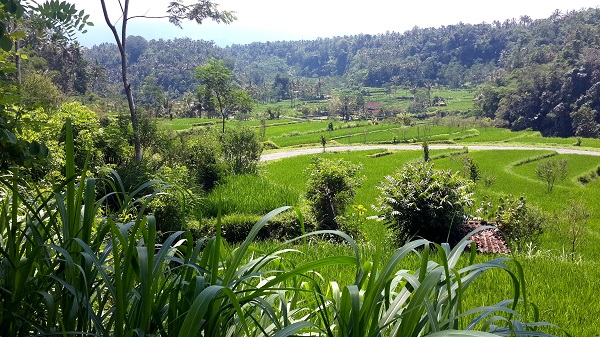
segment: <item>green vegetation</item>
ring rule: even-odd
[[[233,73],[228,67],[224,66],[222,61],[213,58],[205,64],[196,68],[195,73],[196,78],[200,83],[198,90],[198,98],[202,107],[200,112],[205,111],[209,114],[218,114],[222,120],[222,132],[225,133],[225,124],[226,120],[230,115],[235,114],[240,115],[249,113],[252,109],[252,99],[245,90],[235,88],[234,83],[234,77]]]
[[[598,304],[592,301],[600,287],[598,239],[600,186],[598,157],[556,153],[551,147],[585,150],[599,149],[598,9],[581,10],[536,21],[523,17],[519,20],[372,35],[218,48],[212,43],[182,39],[167,41],[114,35],[119,48],[105,44],[83,51],[71,34],[86,27],[88,16],[66,3],[23,4],[18,0],[0,0],[0,256],[0,334],[10,336],[85,334],[104,336],[159,335],[252,336],[265,335],[376,336],[524,336],[569,335],[543,321],[555,322],[577,336],[595,336]],[[479,255],[467,241],[465,219],[475,216],[494,223],[511,248],[512,258]],[[189,4],[171,3],[167,15],[177,25],[184,19],[234,21],[233,12],[221,11],[210,0]],[[260,164],[261,150],[283,151],[295,145],[319,154]],[[473,145],[535,146],[543,150],[473,151]],[[386,149],[352,153],[338,150],[341,144],[382,144]],[[125,32],[130,15],[126,0],[118,22]],[[395,152],[387,144],[413,144]]]
[[[548,216],[544,214],[537,209],[528,205],[524,196],[517,198],[511,195],[506,195],[498,199],[497,206],[490,200],[483,200],[482,204],[484,207],[485,218],[490,221],[494,221],[503,237],[513,252],[523,252],[528,248],[539,246],[539,238],[547,226]]]
[[[563,219],[562,225],[552,225],[553,213],[566,207],[566,202],[573,198],[564,195],[573,195],[590,201],[600,197],[597,180],[583,187],[576,179],[579,174],[597,169],[597,157],[576,155],[554,155],[557,159],[568,158],[571,169],[566,179],[555,187],[561,191],[547,194],[545,183],[536,178],[535,169],[541,160],[554,152],[548,151],[469,151],[469,155],[478,165],[482,176],[495,176],[493,184],[488,185],[482,180],[478,181],[474,192],[475,202],[471,214],[484,202],[488,202],[487,196],[495,200],[509,194],[527,196],[527,208],[538,208],[544,215],[544,234],[526,241],[537,243],[537,247],[524,242],[518,256],[524,265],[525,270],[534,273],[528,281],[530,286],[529,297],[541,307],[553,307],[543,313],[542,319],[556,323],[574,335],[587,335],[595,333],[590,327],[596,318],[585,313],[600,309],[597,305],[583,309],[578,303],[587,302],[586,298],[594,293],[600,279],[597,262],[600,256],[592,241],[600,229],[600,223],[592,217],[587,220],[584,229],[573,229],[581,235],[576,240],[576,253],[571,255],[572,238]],[[422,150],[402,151],[379,157],[371,155],[381,151],[319,154],[328,158],[342,158],[354,163],[362,163],[365,179],[356,194],[355,205],[366,205],[366,213],[359,227],[364,234],[366,243],[384,241],[386,234],[381,233],[381,224],[367,218],[376,214],[369,206],[375,203],[378,194],[375,186],[404,163],[422,159]],[[266,175],[274,182],[283,182],[301,194],[306,175],[297,175],[290,179],[289,172],[307,167],[311,160],[310,156],[302,156],[268,163]],[[458,159],[460,154],[450,155],[454,150],[432,150],[431,155],[435,166],[440,169],[462,170],[462,161]],[[477,296],[483,300],[475,302],[480,305],[486,302],[500,300],[493,294],[504,291],[502,287],[496,287],[494,278],[485,279],[486,290],[477,289]],[[564,290],[559,298],[552,289],[540,283],[541,279]],[[592,214],[600,212],[596,203],[588,202],[587,211]],[[534,235],[537,229],[524,227],[523,230],[531,230]],[[581,324],[573,325],[572,321],[576,317]],[[317,257],[322,248],[315,247]],[[354,212],[352,206],[347,214]],[[493,202],[494,209],[499,205]]]
[[[246,175],[235,175],[226,177],[202,202],[203,206],[202,208],[204,217],[216,218],[220,207],[222,215],[237,214],[258,215],[265,214],[281,205],[297,205],[300,195],[297,191],[284,182],[276,183],[271,179],[251,174]]]
[[[401,169],[390,175],[385,177],[378,187],[381,193],[377,200],[376,209],[379,220],[383,221],[392,234],[394,243],[398,245],[419,237],[438,243],[445,242],[453,245],[461,239],[465,232],[463,225],[468,217],[465,209],[472,206],[472,186],[469,182],[462,179],[458,174],[449,171],[435,170],[432,163],[423,161],[415,164],[408,163]]]
[[[306,185],[306,199],[311,211],[314,215],[316,219],[318,229],[332,229],[337,230],[343,228],[340,224],[340,217],[344,215],[347,207],[352,201],[355,195],[357,186],[360,186],[360,179],[358,176],[361,167],[342,160],[332,160],[316,157],[312,163],[308,166],[308,179]]]
[[[479,144],[495,144],[521,146],[557,147],[580,149],[587,149],[600,148],[600,139],[583,139],[581,146],[576,146],[577,138],[542,137],[539,132],[529,131],[510,132],[510,130],[478,126],[478,121],[474,119],[441,118],[436,126],[430,121],[407,126],[400,124],[395,120],[391,120],[375,123],[364,121],[345,122],[325,120],[267,120],[265,137],[279,147],[300,146],[321,146],[321,135],[326,138],[328,147],[338,144],[389,144],[418,143],[426,140],[430,143],[454,143],[458,145]],[[200,128],[194,125],[203,123],[195,119],[175,119],[171,121],[162,120],[158,123],[165,128],[182,130]],[[257,120],[243,121],[232,120],[227,122],[226,127],[233,130],[243,126],[249,126],[259,131],[260,124]],[[329,131],[329,123],[333,124],[333,131]],[[456,127],[456,121],[462,125]]]
[[[547,189],[548,193],[552,192],[553,187],[556,183],[564,180],[567,176],[567,160],[565,159],[558,161],[550,159],[550,160],[541,161],[535,171],[538,178],[544,181],[547,185]]]

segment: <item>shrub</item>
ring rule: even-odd
[[[263,142],[262,141],[261,145],[264,150],[277,149],[279,149],[279,146],[272,141],[270,140],[268,140]]]
[[[224,159],[229,166],[230,171],[235,174],[239,174],[256,173],[259,160],[262,153],[262,148],[259,137],[254,130],[246,127],[235,129],[231,129],[221,135],[221,141]]]
[[[575,261],[576,248],[586,239],[589,231],[589,221],[592,216],[592,213],[582,199],[572,199],[573,201],[568,206],[564,206],[560,213],[554,212],[554,221],[558,231],[567,241],[570,247],[570,256],[572,261]]]
[[[434,242],[444,242],[457,243],[464,233],[464,222],[468,216],[464,207],[472,205],[472,183],[461,178],[458,174],[447,171],[433,169],[433,163],[420,162],[413,164],[407,164],[404,168],[385,178],[378,188],[382,192],[378,198],[378,205],[374,207],[379,214],[378,219],[383,220],[391,231],[397,244],[401,244],[417,236],[421,237]]]
[[[131,132],[131,126],[122,124],[123,118],[117,119],[108,117],[102,120],[102,129],[96,141],[96,146],[101,151],[105,163],[111,165],[120,165],[126,160],[124,159],[133,157],[133,147],[129,143],[129,135]]]
[[[284,212],[272,218],[265,226],[262,230],[257,233],[257,239],[264,240],[288,240],[314,230],[316,227],[314,218],[310,216],[310,213],[302,212],[307,215],[301,223],[296,213],[292,212]],[[260,216],[253,214],[229,214],[221,217],[222,237],[230,243],[240,243],[246,239],[255,223],[260,219]],[[196,239],[210,237],[215,235],[217,227],[217,217],[210,219],[203,219],[203,225],[195,228],[188,228]]]
[[[540,163],[536,169],[535,172],[538,178],[544,181],[547,185],[547,190],[549,194],[556,183],[565,179],[567,175],[567,159],[563,159],[561,160],[547,160]]]
[[[597,170],[597,169],[591,171],[581,175],[577,177],[577,180],[581,183],[585,185],[593,181],[599,177]]]
[[[429,146],[427,142],[423,142],[422,145],[423,150],[424,154],[423,160],[426,162],[428,162],[430,160],[429,153]]]
[[[475,182],[481,179],[481,175],[478,164],[468,155],[466,154],[462,154],[464,155],[461,155],[462,166],[463,170],[462,170],[464,177],[469,179],[474,182]]]
[[[139,162],[131,158],[129,160],[125,161],[115,168],[115,170],[120,178],[123,185],[123,191],[128,193],[133,191],[146,182],[152,180],[152,170],[151,166],[146,158]],[[139,191],[140,194],[147,194],[152,192],[149,188]]]
[[[168,232],[182,230],[186,222],[186,218],[195,216],[199,217],[197,211],[198,199],[193,192],[185,188],[190,185],[189,170],[184,166],[177,166],[171,167],[167,166],[163,166],[154,175],[155,180],[162,181],[168,184],[163,193],[159,193],[149,204],[149,208],[156,220],[157,231]],[[163,185],[157,188],[164,189]]]
[[[354,197],[356,189],[360,184],[357,174],[361,167],[360,165],[355,165],[343,160],[330,160],[317,157],[307,169],[309,176],[307,184],[306,198],[310,207],[316,218],[319,228],[324,229],[337,229],[340,227],[337,221],[337,217],[344,214],[346,208],[351,202]]]
[[[222,157],[220,144],[213,132],[206,132],[194,138],[191,144],[187,145],[187,151],[184,158],[184,162],[190,171],[196,185],[200,186],[205,190],[210,190],[226,175],[227,167]]]
[[[527,205],[525,195],[518,198],[508,195],[499,199],[494,218],[500,231],[511,250],[523,251],[527,245],[531,244],[536,245],[540,236],[544,231],[545,215],[538,209]]]
[[[495,176],[497,175],[486,175],[483,177],[483,181],[485,185],[485,186],[489,188],[490,187],[495,183],[497,177]]]

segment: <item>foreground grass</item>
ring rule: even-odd
[[[101,210],[106,197],[95,195],[95,179],[82,179],[76,184],[71,178],[47,200],[35,198],[32,204],[20,191],[23,183],[15,176],[0,176],[0,191],[3,195],[0,216],[0,240],[4,257],[0,262],[3,291],[0,295],[0,330],[3,336],[64,335],[77,334],[111,336],[157,335],[166,336],[293,336],[298,335],[333,336],[386,336],[390,335],[443,337],[456,336],[488,337],[509,335],[530,336],[551,336],[529,328],[539,326],[537,314],[520,305],[520,300],[526,300],[523,274],[520,268],[512,268],[510,259],[499,258],[479,263],[474,261],[474,249],[468,263],[461,263],[461,257],[468,243],[465,239],[453,249],[419,240],[408,243],[391,254],[383,254],[379,246],[372,255],[372,260],[365,260],[365,252],[346,234],[334,231],[306,234],[311,237],[325,234],[339,238],[345,245],[338,244],[324,255],[308,258],[302,251],[312,252],[307,238],[299,237],[283,244],[272,243],[262,247],[253,246],[254,239],[271,218],[290,208],[284,207],[271,211],[257,222],[240,245],[233,248],[223,241],[220,222],[217,222],[215,237],[194,241],[189,232],[178,231],[158,240],[155,217],[143,215],[146,204],[153,196],[144,196],[137,202],[133,201],[136,193],[127,195],[116,191],[114,197],[123,197],[124,208],[113,215],[109,208]],[[464,306],[467,291],[482,274],[491,270],[497,270],[507,275],[512,294],[504,301],[475,308]],[[67,139],[67,158],[72,158],[73,142]],[[118,222],[123,214],[129,214],[128,223]],[[324,247],[333,247],[317,239],[312,242]],[[66,169],[70,177],[74,177],[72,164]],[[140,186],[140,190],[156,183],[150,182]],[[115,185],[120,185],[119,176],[114,175]],[[324,278],[322,271],[333,273]],[[72,133],[67,127],[68,139]]]

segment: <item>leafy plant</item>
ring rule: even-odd
[[[156,219],[158,231],[165,232],[181,230],[185,227],[186,221],[191,218],[200,218],[199,199],[190,189],[186,188],[190,183],[189,170],[184,166],[176,165],[175,167],[163,166],[159,170],[155,175],[155,180],[165,182],[162,184],[157,184],[155,188],[161,188],[162,185],[168,186],[166,193],[161,193],[155,196],[149,204],[149,209]]]
[[[557,182],[563,181],[567,176],[567,158],[560,160],[552,160],[552,159],[540,162],[540,163],[536,169],[535,172],[538,178],[542,180],[546,183],[548,193],[550,193]]]
[[[472,157],[465,153],[460,156],[462,164],[462,172],[464,176],[474,182],[475,182],[481,179],[481,173],[478,164],[474,161]]]
[[[225,162],[228,163],[231,172],[235,174],[241,174],[256,173],[259,160],[262,153],[262,146],[259,138],[255,131],[246,127],[231,129],[224,133],[220,136]]]
[[[187,147],[183,156],[183,160],[185,164],[194,178],[195,183],[200,186],[205,190],[212,190],[220,180],[226,175],[227,169],[227,165],[223,160],[221,145],[214,133],[207,131],[191,140]]]
[[[390,176],[386,176],[378,188],[381,192],[374,207],[378,214],[378,219],[384,222],[393,233],[396,243],[400,244],[418,236],[436,242],[447,242],[454,243],[458,242],[464,233],[463,221],[468,217],[464,207],[472,205],[472,183],[464,180],[456,173],[440,170],[434,170],[433,163],[420,162],[408,164]]]
[[[483,181],[486,187],[488,188],[492,186],[495,183],[496,179],[496,175],[484,175],[483,177]]]
[[[113,190],[108,194],[96,195],[97,180],[75,172],[73,131],[69,121],[66,127],[66,181],[49,195],[20,179],[16,168],[11,175],[0,176],[0,286],[0,334],[8,336],[59,335],[81,334],[107,336],[157,335],[172,336],[291,336],[311,333],[328,336],[398,335],[405,336],[550,336],[537,329],[552,326],[546,323],[522,323],[518,310],[522,301],[527,314],[537,321],[537,310],[529,311],[522,268],[516,261],[510,268],[508,257],[474,264],[475,251],[472,245],[469,262],[460,259],[469,242],[464,238],[451,250],[447,244],[436,245],[434,251],[427,240],[419,240],[406,244],[385,261],[379,247],[372,261],[362,261],[359,248],[352,238],[340,231],[324,230],[298,236],[265,252],[253,247],[252,243],[272,219],[291,207],[282,207],[272,211],[257,221],[238,247],[230,247],[223,239],[223,228],[219,217],[214,238],[194,240],[189,232],[179,231],[172,233],[161,243],[157,243],[157,225],[155,217],[147,215],[149,203],[169,187],[156,181],[145,182],[131,191],[127,191],[119,175],[114,172],[106,182]],[[513,298],[495,305],[469,309],[463,307],[466,291],[482,273],[495,269],[506,272],[511,282]],[[308,237],[336,235],[346,242],[351,255],[323,256],[294,263],[287,256],[300,253]],[[340,287],[340,280],[323,280],[318,270],[335,266],[353,268],[355,281]],[[410,255],[418,260],[418,268],[409,271],[403,263]],[[109,197],[115,197],[117,207],[105,207]],[[140,194],[144,190],[154,191],[149,195]]]
[[[582,199],[576,199],[567,206],[563,207],[562,211],[558,213],[554,212],[554,218],[558,231],[566,238],[570,248],[570,256],[572,261],[575,261],[575,256],[577,248],[586,237],[589,230],[589,221],[592,214],[588,208],[584,203]]]
[[[355,165],[343,160],[330,160],[318,157],[317,156],[307,169],[309,176],[307,183],[306,199],[312,211],[315,215],[319,228],[326,229],[340,229],[337,217],[344,214],[346,208],[351,202],[360,183],[357,175],[361,167],[360,165]]]
[[[527,205],[525,195],[518,198],[508,195],[499,198],[497,207],[495,211],[494,219],[501,233],[509,246],[513,250],[523,251],[529,244],[536,245],[540,235],[544,232],[546,219],[545,215],[539,210],[531,206]]]
[[[327,336],[483,336],[550,336],[534,329],[541,326],[551,326],[546,323],[527,324],[519,322],[522,317],[516,310],[521,300],[525,303],[525,309],[529,308],[525,291],[522,268],[518,263],[507,258],[500,258],[480,263],[473,263],[475,256],[474,245],[464,237],[451,251],[448,244],[432,244],[426,240],[417,240],[406,244],[400,248],[386,261],[382,260],[380,248],[376,253],[373,261],[366,261],[359,268],[355,282],[342,288],[336,281],[330,282],[330,296],[321,300],[319,314],[322,319],[321,331]],[[469,287],[477,284],[475,280],[485,272],[491,270],[499,270],[507,273],[511,282],[514,298],[489,306],[467,309],[462,306]],[[419,261],[419,269],[407,270],[401,263],[413,254]],[[461,268],[457,266],[464,251],[471,245],[470,263]],[[467,236],[492,227],[482,227],[472,232]],[[514,269],[509,267],[509,262],[514,264]],[[534,320],[538,319],[534,311]],[[436,248],[431,251],[430,245]]]

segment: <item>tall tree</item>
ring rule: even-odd
[[[208,97],[216,110],[217,108],[222,120],[222,132],[225,133],[225,122],[227,118],[233,111],[246,112],[250,111],[253,103],[248,94],[243,90],[235,88],[233,80],[233,72],[223,64],[222,60],[217,60],[213,58],[205,64],[196,68],[196,78],[200,81],[201,85],[198,91],[206,98]]]
[[[204,19],[211,19],[219,23],[229,24],[236,19],[234,12],[228,11],[222,11],[218,9],[218,5],[208,0],[198,0],[196,4],[186,5],[178,1],[170,2],[166,15],[160,16],[131,15],[129,11],[130,0],[119,0],[120,10],[117,21],[120,21],[120,34],[116,26],[110,18],[106,4],[106,0],[100,0],[102,7],[104,16],[106,23],[112,32],[116,43],[118,47],[121,60],[121,73],[122,81],[128,103],[133,132],[134,145],[135,151],[135,158],[138,162],[142,160],[142,147],[140,139],[139,124],[131,84],[129,80],[127,71],[128,67],[127,42],[127,25],[130,20],[138,18],[161,19],[168,18],[170,22],[181,28],[181,22],[184,20],[196,21],[200,25]]]

